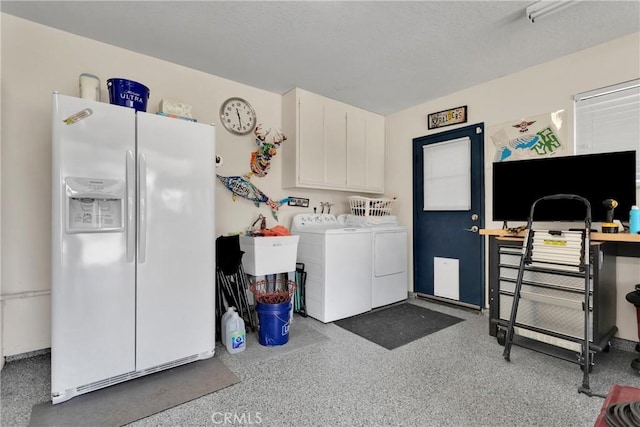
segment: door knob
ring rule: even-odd
[[[466,228],[465,231],[468,231],[476,233],[479,231],[479,227],[474,225],[475,226],[469,227],[471,228]]]

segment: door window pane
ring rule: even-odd
[[[467,137],[423,146],[424,207],[423,211],[468,211],[471,207],[471,140]]]

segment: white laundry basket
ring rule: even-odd
[[[348,198],[352,214],[358,216],[387,216],[391,214],[392,209],[395,199],[377,199],[358,196],[352,196]]]

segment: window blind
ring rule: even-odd
[[[636,185],[640,187],[640,79],[635,80],[579,94],[574,97],[575,106],[575,154],[581,154],[602,153],[607,152],[636,150]]]

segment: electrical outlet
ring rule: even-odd
[[[305,207],[309,207],[309,199],[303,198],[293,197],[289,197],[288,204],[290,206]]]

